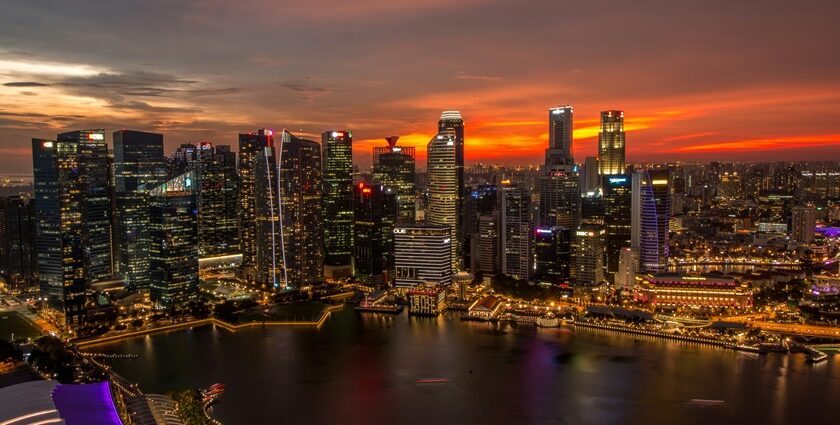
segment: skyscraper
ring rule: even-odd
[[[391,271],[393,267],[393,231],[397,216],[397,205],[396,194],[381,185],[368,185],[360,183],[354,187],[354,220],[355,229],[353,246],[354,250],[353,262],[355,278],[363,284],[378,287],[385,285],[392,278]]]
[[[82,197],[83,229],[82,236],[86,261],[86,273],[90,282],[108,279],[113,275],[112,221],[111,213],[112,207],[109,185],[110,180],[108,156],[108,148],[105,141],[104,129],[92,129],[58,134],[58,141],[74,143],[77,147],[78,164],[80,171]]]
[[[456,139],[454,135],[449,132],[443,132],[436,135],[429,143],[427,149],[428,211],[425,219],[430,225],[448,226],[453,237],[451,258],[452,268],[456,269],[459,263],[458,232],[460,226],[459,215],[459,204],[460,198],[459,193]]]
[[[284,130],[280,158],[280,212],[286,283],[286,287],[298,287],[323,281],[324,247],[323,240],[321,202],[322,197],[321,148],[319,143],[299,138]]]
[[[615,283],[615,275],[619,270],[620,255],[624,249],[631,247],[632,207],[632,178],[628,175],[609,175],[602,177],[603,196],[605,203],[605,224],[607,232],[606,238],[606,256],[607,278]]]
[[[596,224],[581,224],[576,231],[573,246],[573,261],[575,269],[576,284],[589,286],[601,283],[604,279],[604,245],[606,232],[602,225]]]
[[[499,217],[498,186],[491,184],[482,184],[469,190],[469,195],[465,199],[463,228],[466,246],[464,250],[465,264],[471,272],[475,273],[480,269],[484,275],[493,275],[497,271],[498,249],[498,238],[499,230],[491,227],[499,225]],[[486,239],[492,236],[492,244]]]
[[[246,279],[255,283],[257,279],[257,201],[259,197],[265,197],[273,193],[276,201],[276,192],[267,193],[257,191],[256,184],[257,160],[266,156],[266,148],[273,148],[274,144],[273,131],[264,129],[260,129],[255,132],[246,134],[239,134],[239,157],[238,164],[240,201],[241,207],[239,213],[241,245],[243,256],[243,268]],[[263,182],[264,186],[274,188],[278,187],[276,176],[276,162],[266,161],[260,169],[265,179],[271,177],[272,181]],[[272,161],[275,153],[271,150]],[[268,171],[264,165],[268,165]]]
[[[253,175],[254,190],[256,195],[253,200],[254,212],[254,232],[255,260],[253,272],[253,281],[259,287],[265,290],[274,290],[286,288],[287,276],[285,266],[285,256],[281,223],[282,207],[280,200],[280,189],[278,185],[278,163],[277,158],[278,148],[274,146],[272,137],[271,144],[264,147],[255,155]]]
[[[29,290],[37,285],[37,259],[35,247],[36,225],[34,199],[25,195],[17,195],[6,197],[0,197],[0,275],[6,279],[8,289],[15,291]]]
[[[604,175],[609,175],[624,174],[626,169],[625,160],[625,142],[624,119],[624,112],[617,110],[610,110],[601,112],[601,126],[599,134],[599,155],[598,159],[599,169],[599,174]]]
[[[325,131],[322,135],[323,186],[322,211],[323,215],[324,265],[330,268],[343,267],[349,270],[353,256],[353,210],[354,202],[352,148],[352,132],[345,130],[339,131]]]
[[[539,210],[541,227],[549,227],[560,226],[572,229],[578,226],[580,219],[581,200],[578,173],[571,171],[554,170],[556,171],[545,171],[540,179],[540,201]]]
[[[528,190],[518,185],[508,184],[503,183],[500,187],[501,213],[501,252],[502,258],[501,265],[503,274],[518,280],[528,280],[531,275],[531,268],[533,249],[531,241],[532,223],[530,213],[530,194]]]
[[[638,250],[627,247],[621,249],[619,255],[617,270],[615,274],[615,284],[618,288],[622,288],[631,290],[635,287],[636,275],[639,269],[639,259]]]
[[[416,203],[415,174],[415,148],[396,146],[398,136],[392,136],[385,139],[389,142],[387,147],[373,147],[373,183],[382,185],[396,192],[398,209],[398,223],[403,224],[413,224],[415,220]]]
[[[573,150],[573,109],[571,105],[549,108],[549,146],[545,153],[545,164],[548,166],[570,166],[574,165]]]
[[[668,225],[671,213],[670,196],[670,172],[666,170],[646,170],[633,173],[632,188],[632,210],[631,247],[638,249],[640,262],[640,271],[646,273],[659,273],[667,271],[669,251]]]
[[[570,275],[571,257],[571,234],[569,229],[562,227],[540,227],[535,230],[535,258],[534,277],[536,281],[540,283],[557,284],[562,283],[569,279]]]
[[[37,221],[36,240],[37,264],[41,294],[47,300],[47,306],[59,312],[58,318],[61,324],[74,328],[82,326],[85,320],[86,288],[89,282],[83,222],[85,214],[82,169],[79,164],[79,145],[75,142],[66,140],[58,141],[32,138],[35,205],[35,216]]]
[[[149,208],[147,191],[162,184],[166,179],[166,170],[163,146],[163,136],[159,134],[128,130],[113,132],[116,215],[114,234],[115,255],[119,273],[128,288],[146,290],[149,286]]]
[[[198,212],[199,244],[198,255],[202,258],[236,254],[240,253],[239,222],[239,187],[236,169],[236,153],[232,152],[229,145],[214,145],[210,142],[200,142],[197,146],[192,144],[184,144],[171,155],[169,167],[171,175],[176,176],[189,171],[195,171]]]
[[[197,297],[198,291],[198,213],[196,205],[196,180],[194,171],[190,171],[167,181],[149,191],[149,276],[150,298],[157,307],[180,307]]]
[[[455,155],[456,195],[456,221],[454,231],[452,235],[453,239],[453,250],[456,254],[453,260],[456,267],[460,265],[462,248],[461,246],[463,239],[462,230],[462,224],[464,220],[464,207],[465,185],[464,181],[465,157],[464,149],[465,147],[465,128],[463,119],[459,111],[443,111],[438,124],[438,134],[446,135],[454,141]]]
[[[420,284],[434,284],[448,287],[452,283],[451,248],[451,227],[447,226],[421,225],[408,225],[394,227],[395,273],[395,287],[400,288],[412,288]]]

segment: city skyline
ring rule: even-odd
[[[461,110],[466,124],[465,161],[516,164],[539,164],[547,141],[546,107],[574,104],[576,117],[574,157],[596,156],[599,112],[613,109],[626,111],[627,161],[670,160],[776,160],[839,159],[840,135],[831,125],[838,118],[840,62],[830,52],[840,33],[824,10],[831,3],[817,0],[794,5],[778,1],[763,2],[760,11],[749,5],[718,2],[695,5],[649,2],[641,6],[619,2],[595,5],[550,2],[468,1],[453,5],[437,1],[392,3],[380,1],[349,5],[329,0],[312,5],[281,6],[259,0],[231,6],[223,2],[154,3],[116,8],[77,2],[43,10],[38,5],[18,3],[5,7],[0,29],[0,168],[12,172],[30,173],[28,141],[32,137],[49,137],[66,128],[127,128],[166,134],[166,152],[183,143],[204,141],[235,145],[236,135],[254,128],[286,128],[312,140],[329,128],[346,128],[354,131],[358,165],[370,166],[370,148],[381,145],[381,138],[397,134],[402,145],[417,147],[417,160],[425,163],[425,144],[436,133],[429,123],[443,110]],[[287,25],[258,25],[279,16],[295,18]],[[567,39],[563,54],[553,55],[557,39]],[[451,46],[460,46],[458,55],[439,55]],[[131,25],[119,19],[124,13],[133,16]],[[321,66],[325,57],[337,66]],[[708,31],[708,21],[715,22],[715,32]]]

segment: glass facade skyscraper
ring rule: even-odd
[[[625,158],[625,142],[624,119],[624,112],[619,110],[610,110],[601,112],[601,119],[600,130],[598,139],[599,155],[598,159],[599,175],[611,175],[624,174],[626,169]]]
[[[603,176],[602,181],[603,195],[605,203],[605,224],[607,232],[606,239],[606,257],[607,277],[615,284],[615,275],[619,270],[619,261],[622,250],[631,246],[632,208],[632,179],[630,175],[619,174]]]
[[[397,197],[398,213],[398,223],[403,224],[413,224],[416,216],[415,153],[415,147],[402,147],[396,145],[398,136],[387,137],[389,147],[373,147],[373,183],[382,185],[395,191]]]
[[[458,235],[459,223],[458,217],[459,209],[457,158],[456,141],[453,135],[446,133],[438,133],[429,143],[427,149],[428,211],[426,215],[426,220],[430,225],[449,226],[451,235]],[[459,252],[457,238],[453,236],[451,259],[452,268],[456,269],[459,263]]]
[[[128,288],[146,290],[149,286],[149,216],[148,191],[166,181],[166,172],[163,141],[163,135],[131,130],[121,130],[113,132],[116,217],[114,229],[115,255],[119,273]]]
[[[282,151],[278,159],[280,166],[280,193],[281,200],[280,211],[286,282],[286,287],[298,287],[323,281],[324,249],[322,227],[322,198],[321,147],[319,143],[297,137],[284,130],[282,137]]]
[[[198,214],[196,200],[196,183],[195,172],[191,171],[167,181],[149,191],[149,277],[150,297],[153,303],[159,308],[181,307],[198,296]]]
[[[632,216],[631,241],[632,247],[638,249],[640,264],[639,271],[647,273],[659,273],[667,271],[669,252],[669,221],[671,213],[670,173],[667,169],[661,170],[646,170],[633,173],[632,190]]]
[[[501,203],[501,270],[504,275],[519,280],[528,280],[531,275],[533,250],[532,241],[532,226],[530,206],[530,191],[519,185],[503,183],[499,188],[499,195]]]
[[[573,107],[568,105],[566,106],[549,108],[549,146],[545,153],[545,164],[548,166],[570,166],[574,165],[573,150]]]
[[[458,267],[461,262],[461,244],[463,239],[462,230],[462,224],[464,220],[464,207],[465,185],[464,181],[465,153],[465,128],[464,121],[459,111],[443,111],[438,124],[438,135],[443,135],[454,143],[454,157],[455,184],[454,191],[456,195],[455,202],[455,226],[452,233],[453,239],[453,261],[454,267]]]
[[[239,135],[238,163],[240,202],[241,207],[239,213],[241,248],[243,255],[243,272],[245,279],[255,284],[257,280],[257,198],[270,195],[270,193],[257,191],[257,182],[258,158],[264,157],[266,153],[265,148],[274,146],[274,139],[272,130],[260,129],[255,132]],[[278,187],[276,176],[276,171],[269,170],[265,171],[265,164],[260,169],[264,177],[273,179],[262,183],[268,187]],[[272,167],[276,168],[276,160]],[[273,164],[268,164],[270,169]]]
[[[352,132],[345,130],[331,130],[323,132],[321,144],[323,167],[323,193],[322,212],[323,216],[324,264],[328,266],[350,266],[353,255],[353,208],[354,204],[352,142]]]
[[[354,187],[354,214],[355,228],[353,248],[354,252],[353,261],[355,280],[367,285],[378,287],[388,284],[393,277],[393,231],[397,216],[397,203],[396,194],[384,186],[360,183]]]

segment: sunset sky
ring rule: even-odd
[[[466,119],[466,162],[541,163],[547,140],[547,108],[571,103],[575,110],[575,154],[578,161],[595,154],[599,110],[626,110],[628,160],[840,160],[840,34],[836,0],[766,1],[618,0],[372,0],[364,1],[330,0],[284,1],[268,0],[4,1],[0,18],[0,173],[31,172],[31,137],[53,137],[60,131],[84,128],[135,129],[164,133],[168,151],[181,143],[201,141],[237,145],[237,134],[259,128],[288,129],[312,135],[333,128],[353,129],[358,164],[369,165],[371,146],[385,146],[385,136],[400,135],[402,144],[418,146],[421,158],[442,110],[458,109]]]

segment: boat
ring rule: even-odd
[[[560,322],[558,318],[552,317],[541,317],[536,319],[536,326],[541,327],[560,327]]]
[[[417,378],[416,383],[421,384],[430,384],[441,383],[445,383],[449,381],[447,378],[426,378],[424,379],[418,379]]]

